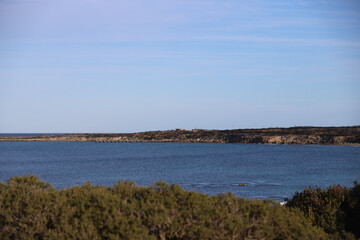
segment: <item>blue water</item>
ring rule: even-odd
[[[172,184],[179,184],[185,189],[198,191],[213,195],[220,193],[231,192],[240,197],[264,199],[268,198],[279,200],[292,196],[294,192],[302,190],[310,185],[314,186],[327,187],[333,184],[339,184],[351,187],[354,180],[360,180],[360,147],[348,146],[309,146],[263,145],[217,144],[195,143],[104,143],[82,142],[0,142],[0,182],[15,176],[34,174],[58,188],[80,185],[89,180],[93,185],[111,185],[120,179],[128,179],[135,182],[139,185],[149,185],[159,180]],[[246,186],[238,186],[242,182]]]

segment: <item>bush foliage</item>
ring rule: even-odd
[[[230,193],[214,196],[210,196],[199,193],[186,191],[177,185],[170,185],[160,182],[150,187],[139,187],[129,181],[120,181],[112,187],[93,186],[89,183],[67,189],[58,190],[31,175],[24,177],[14,177],[4,183],[0,183],[0,239],[328,239],[328,235],[321,229],[315,226],[296,208],[287,208],[275,202],[268,200],[249,200],[235,197]],[[350,200],[348,205],[354,207]]]
[[[313,225],[322,228],[327,233],[335,239],[353,239],[360,238],[360,185],[356,182],[354,182],[354,187],[349,189],[338,185],[334,185],[324,189],[317,187],[310,187],[301,192],[296,192],[292,199],[287,201],[286,205],[287,207],[300,209],[308,219],[312,221]]]

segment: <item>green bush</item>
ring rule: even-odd
[[[338,209],[337,214],[338,222],[342,223],[344,230],[352,233],[358,238],[360,238],[360,186],[356,181],[354,184],[354,188],[350,191],[345,200],[340,206],[339,211]]]
[[[0,239],[328,239],[328,235],[318,227],[312,226],[312,222],[305,218],[299,209],[286,208],[273,201],[248,200],[236,197],[229,193],[216,196],[210,196],[199,193],[186,191],[177,185],[170,185],[160,182],[150,187],[139,187],[129,181],[120,181],[112,187],[96,186],[86,183],[82,186],[76,186],[68,189],[58,190],[47,184],[40,181],[36,176],[26,177],[14,177],[4,183],[0,183]]]
[[[338,185],[334,185],[324,189],[317,187],[310,187],[301,192],[296,192],[292,199],[287,200],[286,206],[294,209],[295,208],[301,210],[308,219],[312,221],[313,225],[321,228],[335,239],[353,239],[360,237],[360,186],[356,181],[354,188],[348,188]]]

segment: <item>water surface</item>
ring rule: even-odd
[[[282,200],[286,197],[291,197],[295,191],[300,191],[310,185],[324,187],[334,184],[346,185],[351,187],[354,180],[359,180],[360,172],[360,147],[348,146],[251,145],[229,144],[183,143],[104,143],[82,142],[0,142],[0,181],[4,181],[10,177],[31,174],[36,174],[43,180],[58,188],[80,185],[87,181],[95,185],[111,185],[120,179],[128,179],[135,182],[139,185],[148,185],[159,180],[172,184],[178,184],[186,189],[212,194],[231,192],[240,197],[263,199],[267,198]]]

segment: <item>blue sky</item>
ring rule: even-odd
[[[208,0],[144,0],[126,1],[104,0],[0,0],[0,132],[131,132],[180,128],[228,129],[270,127],[360,125],[360,2],[347,0],[317,1],[278,1],[258,0],[254,1]]]

